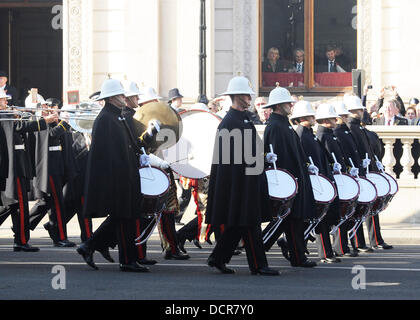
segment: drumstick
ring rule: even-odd
[[[321,191],[321,193],[325,191],[323,190],[321,182],[319,178],[319,173],[314,174],[316,175]],[[311,163],[311,165],[315,166],[313,161],[312,157],[309,157],[309,159]]]
[[[148,166],[150,170],[150,172],[152,176],[152,180],[156,180],[155,179],[150,163],[150,161],[148,165]],[[145,150],[143,146],[141,149],[143,153],[143,154],[147,155],[146,151]]]
[[[377,162],[380,162],[377,156],[375,154],[375,158]],[[384,172],[384,170],[380,170],[382,171],[383,174]],[[382,164],[382,163],[381,162],[381,164]]]
[[[273,159],[272,163],[274,167],[275,171],[276,182],[278,185],[279,181],[278,183],[278,177],[276,164],[274,160]],[[274,154],[273,147],[272,143],[271,145],[270,143],[270,150],[272,154]]]
[[[335,163],[339,163],[338,162],[334,153],[333,152],[331,153]],[[341,170],[340,170],[339,174],[342,175]]]
[[[369,166],[367,166],[366,171],[367,174],[369,174]],[[366,155],[366,160],[369,160],[369,157],[367,152]]]
[[[193,160],[194,158],[195,157],[191,154],[186,158],[184,158],[170,163],[170,165],[181,162],[187,160]]]
[[[349,158],[350,163],[352,166],[352,168],[356,169],[356,167],[355,167],[353,162],[351,158]]]

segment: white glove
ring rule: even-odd
[[[371,162],[371,160],[369,159],[363,159],[363,166],[364,168],[368,168]]]
[[[143,168],[145,166],[149,166],[150,162],[150,158],[147,154],[143,154],[141,155],[140,156],[140,164]]]
[[[166,161],[158,157],[153,154],[151,154],[149,155],[150,159],[150,165],[160,168],[164,170],[169,168],[169,163]]]
[[[334,163],[333,168],[334,173],[340,173],[342,168],[341,164],[339,163]]]
[[[311,164],[312,165],[309,165],[308,169],[309,173],[317,175],[319,174],[319,170],[317,166],[316,168],[316,166]]]
[[[380,161],[376,161],[376,165],[379,171],[384,171],[384,167],[382,163]]]
[[[147,132],[151,138],[152,137],[153,137],[154,132],[160,132],[160,125],[161,123],[157,120],[150,120],[148,124]]]
[[[359,175],[359,169],[357,168],[351,168],[349,173],[351,173],[349,174],[353,177],[358,177]]]
[[[274,153],[268,153],[266,156],[266,160],[268,163],[272,163],[277,161],[277,155]]]

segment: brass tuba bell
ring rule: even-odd
[[[136,130],[135,135],[139,138],[147,129],[150,120],[158,120],[160,123],[160,127],[161,131],[156,135],[153,136],[152,141],[148,146],[150,152],[153,153],[169,148],[178,142],[182,133],[182,119],[176,111],[168,105],[162,102],[150,102],[136,109],[136,113],[133,117],[135,130]]]

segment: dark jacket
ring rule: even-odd
[[[278,158],[276,164],[278,168],[287,170],[297,179],[298,187],[298,192],[294,201],[291,212],[291,216],[297,219],[308,219],[316,216],[315,207],[315,202],[312,188],[308,172],[308,161],[301,144],[300,139],[289,122],[288,118],[274,113],[272,113],[264,133],[264,140],[265,152],[269,152],[271,143],[273,146],[273,151],[277,154]]]
[[[272,65],[270,64],[268,60],[267,60],[262,63],[262,72],[284,73],[288,72],[293,68],[292,64],[279,60],[278,59],[273,69]]]
[[[402,118],[397,116],[395,116],[394,120],[394,124],[392,125],[408,125],[408,120],[406,118]],[[385,125],[385,119],[384,117],[380,117],[382,118],[373,119],[373,125]]]
[[[11,96],[12,97],[8,104],[11,106],[16,106],[18,103],[18,98],[19,100],[18,93],[18,92],[16,88],[11,86],[7,84],[6,85],[5,90],[6,94]]]
[[[93,127],[91,148],[89,154],[86,174],[85,191],[84,215],[91,218],[104,217],[108,215],[118,219],[130,219],[138,216],[141,203],[139,168],[139,159],[129,135],[121,117],[121,110],[108,102],[101,111],[96,119]]]
[[[322,126],[318,126],[317,132],[316,136],[331,156],[334,154],[338,163],[342,166],[342,172],[346,174],[346,168],[347,166],[341,144],[339,143],[338,138],[334,136],[334,130]]]
[[[361,156],[359,153],[356,142],[353,136],[350,131],[350,128],[345,124],[339,124],[333,131],[335,136],[340,144],[343,152],[343,156],[347,167],[352,167],[351,163],[349,159],[351,159],[355,167],[359,169],[359,175],[364,176],[365,169],[363,168]]]
[[[206,218],[206,223],[216,226],[224,225],[238,227],[256,226],[265,221],[271,221],[272,215],[268,194],[267,180],[264,173],[263,146],[254,125],[245,113],[231,108],[218,127],[213,155],[213,164],[211,169]],[[260,157],[258,165],[261,165],[261,174],[245,174],[250,170],[255,167],[256,163],[246,163],[251,161],[245,157],[245,151],[252,147],[252,154]],[[223,136],[227,133],[236,133],[241,137],[236,146],[233,138],[223,140]]]

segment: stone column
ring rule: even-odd
[[[400,179],[414,179],[414,175],[412,172],[412,166],[415,164],[414,159],[412,156],[412,151],[411,153],[413,141],[413,139],[407,138],[405,139],[401,139],[401,141],[403,145],[403,154],[400,160],[400,162],[403,168],[403,171],[400,176]]]
[[[396,163],[396,160],[393,153],[394,144],[396,140],[397,139],[387,138],[382,138],[383,142],[385,145],[384,147],[385,151],[384,158],[383,156],[382,162],[385,168],[385,171],[389,174],[393,176],[395,176],[393,169]]]

